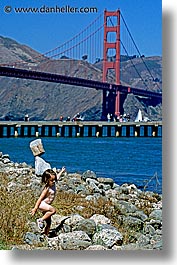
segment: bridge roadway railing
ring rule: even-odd
[[[0,138],[7,137],[162,137],[162,122],[124,122],[90,121],[77,121],[73,122],[47,121],[0,121]]]

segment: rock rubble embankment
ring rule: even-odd
[[[38,229],[36,223],[29,220],[29,231],[24,234],[24,245],[14,247],[14,249],[44,249],[67,250],[119,250],[158,249],[162,249],[162,196],[158,194],[148,191],[143,191],[139,189],[133,184],[124,184],[120,186],[114,182],[112,178],[98,178],[93,171],[88,170],[82,174],[72,173],[64,173],[57,184],[57,190],[69,193],[80,195],[89,204],[95,203],[101,198],[105,203],[112,202],[109,211],[116,214],[114,217],[114,222],[104,214],[94,214],[88,218],[82,217],[82,211],[86,211],[82,205],[77,205],[72,213],[64,216],[58,213],[52,216],[52,224],[51,231],[48,238],[44,237]],[[7,187],[8,192],[15,191],[17,188],[23,190],[30,189],[34,191],[36,198],[39,194],[41,189],[41,179],[35,175],[34,168],[24,163],[15,163],[11,161],[8,155],[4,155],[0,152],[0,173],[5,173],[8,177],[8,183]],[[129,237],[129,240],[125,241],[125,237]]]

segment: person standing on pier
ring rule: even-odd
[[[107,117],[108,122],[112,121],[111,120],[111,114],[109,113],[108,112]]]

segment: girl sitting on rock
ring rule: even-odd
[[[38,209],[42,211],[43,213],[43,217],[37,220],[38,227],[42,230],[45,227],[45,229],[44,231],[45,235],[48,235],[50,229],[51,223],[51,216],[55,214],[56,213],[56,209],[52,206],[51,205],[55,197],[56,191],[56,187],[55,182],[59,179],[63,172],[65,172],[65,167],[62,167],[61,171],[57,174],[56,173],[54,170],[50,169],[45,170],[45,171],[42,176],[42,183],[46,183],[45,184],[44,188],[40,196],[35,205],[35,206],[31,211],[32,216],[34,216]],[[45,226],[45,222],[46,222],[46,226]]]

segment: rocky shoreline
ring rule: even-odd
[[[94,214],[88,218],[83,217],[82,212],[88,210],[82,205],[78,205],[73,209],[73,213],[66,215],[61,215],[57,212],[52,218],[52,224],[51,231],[48,238],[41,234],[35,222],[29,221],[29,231],[25,232],[24,237],[24,244],[11,247],[17,249],[31,250],[35,249],[66,250],[157,250],[161,250],[163,245],[162,234],[162,195],[157,194],[149,191],[143,191],[139,189],[133,184],[124,184],[120,186],[114,182],[112,178],[98,178],[93,171],[89,170],[81,174],[65,172],[60,179],[57,184],[58,191],[81,196],[88,206],[98,202],[102,200],[105,205],[112,205],[106,208],[108,212],[103,214]],[[34,191],[36,198],[39,194],[41,189],[41,182],[40,178],[36,176],[34,168],[24,163],[15,163],[11,161],[8,154],[3,154],[0,151],[0,174],[6,174],[8,177],[8,184],[6,188],[9,192],[19,189],[24,190],[28,189]],[[114,214],[114,224],[109,217]],[[126,244],[125,237],[130,237]],[[1,180],[0,187],[3,185]]]

